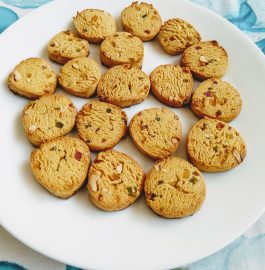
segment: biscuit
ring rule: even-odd
[[[59,137],[65,135],[70,132],[73,128],[75,124],[75,120],[77,113],[77,111],[71,100],[65,96],[60,94],[50,94],[44,96],[37,100],[29,102],[24,109],[22,115],[22,121],[25,132],[29,140],[33,145],[38,146],[43,143],[54,138]]]
[[[172,65],[169,64],[165,65],[161,65],[155,68],[152,72],[150,76],[151,86],[152,92],[156,98],[166,105],[174,107],[181,107],[188,103],[191,97],[193,85],[193,79],[189,68],[184,67],[184,68],[177,65]]]
[[[205,42],[201,42],[187,48],[183,53],[180,62],[182,66],[189,67],[192,73],[195,78],[201,81],[205,80],[209,78],[219,78],[223,77],[226,72],[228,65],[228,57],[227,53],[224,48],[220,47],[217,41],[207,41]]]
[[[176,151],[179,145],[182,134],[182,129],[180,121],[177,115],[172,111],[166,108],[152,108],[150,109],[146,109],[136,114],[132,119],[129,126],[129,131],[133,142],[138,149],[140,151],[147,156],[154,160],[166,158],[172,154]]]
[[[150,88],[150,83],[149,78],[144,72],[139,69],[135,67],[131,67],[127,64],[128,65],[120,65],[110,68],[102,77],[98,85],[97,89],[97,93],[100,100],[106,102],[111,103],[122,108],[131,106],[142,102],[148,96]]]
[[[145,192],[147,205],[156,213],[162,217],[171,218],[180,218],[192,215],[200,209],[204,201],[206,194],[206,186],[203,175],[201,173],[198,169],[185,160],[177,157],[171,157],[155,164],[151,169],[147,175],[144,188]]]
[[[138,38],[127,32],[118,32],[108,37],[101,43],[100,52],[100,58],[102,63],[107,66],[110,67],[121,64],[129,64],[138,68],[141,68],[143,60],[144,54],[144,49],[143,42]]]
[[[80,57],[84,57],[89,55],[89,45],[88,41],[83,39],[79,37],[74,33],[69,30],[65,31],[63,31],[54,36],[49,42],[48,45],[48,55],[51,60],[55,62],[60,64],[64,64],[68,61],[75,58]]]
[[[243,138],[241,136],[238,131],[226,123],[215,119],[205,118],[194,124],[194,125],[189,132],[186,144],[186,148],[188,156],[192,163],[200,170],[210,172],[226,171],[235,167],[243,161],[246,155],[246,145]]]
[[[87,188],[88,188],[90,198],[93,204],[99,208],[106,211],[117,211],[126,208],[136,201],[136,200],[140,195],[143,188],[145,176],[144,172],[137,162],[126,154],[113,150],[109,150],[104,152],[101,152],[97,155],[95,160],[92,164],[89,171]]]
[[[32,99],[35,99],[42,96],[46,94],[53,93],[56,89],[57,82],[57,78],[56,74],[50,64],[46,60],[39,58],[29,58],[22,61],[17,65],[15,67],[13,71],[8,78],[8,86],[10,90],[19,95],[25,97]]]
[[[158,37],[159,42],[162,48],[168,53],[172,55],[176,55],[181,53],[188,47],[196,43],[200,42],[201,38],[201,37],[198,31],[189,23],[183,20],[178,18],[174,18],[167,21],[163,24],[160,30]]]
[[[101,151],[113,148],[127,133],[127,117],[126,113],[116,106],[108,103],[96,101],[93,101],[84,105],[79,113],[78,112],[76,123],[78,132],[81,139],[86,142],[90,150],[95,151]]]
[[[160,16],[157,10],[150,4],[143,2],[139,3],[134,1],[132,4],[124,9],[121,14],[121,19],[124,30],[131,33],[133,35],[139,37],[143,41],[148,41],[153,39],[158,33],[161,27],[162,21]]]
[[[88,98],[94,94],[96,90],[97,85],[101,76],[101,71],[99,65],[93,60],[89,58],[85,57],[80,57],[71,60],[66,63],[61,69],[58,77],[58,81],[61,87],[65,90],[71,94],[81,97]]]
[[[202,118],[206,116],[210,118],[217,119],[225,122],[229,122],[238,116],[241,110],[242,106],[242,100],[240,95],[238,91],[229,83],[221,80],[215,79],[208,79],[200,84],[200,85],[195,91],[192,97],[191,108],[194,113],[199,117]]]
[[[86,144],[82,141],[78,139],[69,137],[60,137],[41,144],[39,149],[33,150],[30,157],[30,161],[32,172],[36,180],[46,189],[55,196],[63,199],[67,199],[76,193],[78,189],[82,186],[86,178],[90,161],[90,153]]]
[[[86,9],[80,12],[77,12],[77,15],[73,18],[74,22],[74,24],[80,36],[81,37],[87,40],[92,43],[101,43],[107,36],[111,35],[117,31],[117,29],[115,19],[111,14],[102,10],[94,9]]]

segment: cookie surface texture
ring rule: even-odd
[[[191,215],[198,211],[201,207],[204,201],[206,194],[206,185],[203,176],[199,170],[191,164],[185,160],[177,157],[171,157],[155,164],[147,174],[144,188],[145,190],[146,200],[148,205],[154,212],[163,217],[170,218],[180,218]]]
[[[222,80],[214,79],[208,79],[200,84],[198,88],[195,91],[192,97],[191,108],[195,114],[201,118],[205,116],[211,118],[220,120],[225,122],[229,122],[236,118],[239,114],[241,110],[242,106],[242,100],[240,95],[238,91],[229,83]]]
[[[83,39],[79,37],[74,33],[69,30],[68,30],[60,32],[56,35],[49,41],[48,46],[48,55],[51,60],[55,62],[60,64],[64,64],[68,61],[75,58],[80,57],[84,57],[89,55],[89,45],[88,41]]]
[[[205,42],[201,42],[187,48],[183,53],[180,61],[181,65],[190,68],[192,73],[195,78],[202,81],[211,78],[220,78],[224,76],[228,67],[228,57],[227,53],[224,48],[219,45],[217,41],[207,41]]]
[[[78,139],[69,137],[60,137],[47,142],[41,145],[39,149],[35,149],[31,154],[30,161],[32,172],[36,180],[46,189],[55,196],[63,199],[67,199],[77,192],[77,191],[83,184],[86,178],[90,161],[90,153],[87,145],[82,141]]]
[[[77,12],[77,14],[74,18],[74,24],[80,36],[81,37],[87,40],[92,43],[101,43],[107,36],[111,35],[117,31],[117,29],[115,19],[112,15],[105,11],[96,9],[86,9],[80,12]]]
[[[70,99],[63,95],[59,94],[49,94],[51,95],[46,95],[37,100],[29,102],[24,109],[22,115],[22,121],[25,132],[29,140],[33,145],[38,146],[43,143],[49,140],[65,135],[70,132],[73,128],[75,124],[75,120],[77,113],[76,107],[75,107]]]
[[[150,109],[146,109],[136,114],[132,119],[130,123],[129,130],[131,138],[136,147],[144,154],[154,160],[166,158],[172,154],[177,150],[182,134],[182,129],[180,121],[178,116],[172,111],[166,108],[152,108]]]
[[[161,65],[155,68],[152,72],[150,76],[151,86],[152,92],[158,100],[165,104],[169,106],[176,107],[181,107],[188,103],[191,97],[193,84],[193,79],[189,68],[183,67],[178,66],[180,65],[171,65]]]
[[[121,18],[123,27],[125,31],[129,32],[135,36],[139,37],[143,41],[148,41],[154,38],[158,33],[161,27],[162,22],[159,14],[157,10],[150,4],[143,2],[139,3],[134,1],[132,4],[124,9],[121,14]]]
[[[85,57],[80,57],[71,60],[66,63],[61,69],[58,77],[58,81],[62,88],[71,94],[82,97],[88,98],[94,94],[96,90],[97,85],[101,76],[101,71],[99,65],[92,59]]]
[[[143,187],[145,176],[144,172],[137,162],[126,154],[113,150],[109,150],[104,152],[100,152],[96,157],[90,168],[88,178],[88,189],[91,201],[99,208],[106,211],[112,211],[121,210],[131,205],[140,195]]]
[[[181,19],[177,18],[175,19],[171,19],[165,22],[162,26],[158,36],[158,39],[161,46],[166,52],[172,55],[176,55],[181,53],[188,47],[196,43],[200,42],[201,38],[201,37],[198,31],[189,23]]]
[[[95,151],[101,151],[113,148],[127,133],[127,117],[126,113],[116,106],[105,102],[94,101],[84,105],[78,114],[76,122],[78,132],[81,139],[86,142],[90,150]]]
[[[127,32],[118,32],[108,37],[101,43],[100,52],[100,58],[103,64],[110,67],[121,64],[129,64],[138,68],[140,68],[142,65],[144,54],[144,49],[143,42],[138,38]]]
[[[190,130],[187,138],[186,147],[188,156],[191,161],[199,170],[211,172],[225,171],[233,168],[242,163],[246,155],[246,145],[244,140],[237,130],[226,123],[215,119],[206,118],[197,122]]]
[[[111,35],[116,32],[117,32],[117,28],[116,24],[115,19],[111,14],[103,10],[95,9],[86,9],[80,12],[77,12],[77,14],[74,18],[74,24],[80,36],[85,39],[92,43],[101,43],[107,36]]]
[[[56,89],[57,81],[57,77],[55,72],[51,66],[46,60],[39,58],[29,58],[25,60],[16,65],[13,71],[8,78],[8,88],[16,94],[32,99],[35,99],[42,96],[46,94],[53,93]]]
[[[149,78],[144,72],[139,69],[135,67],[131,67],[127,64],[125,65],[120,65],[110,68],[102,77],[98,85],[97,92],[99,99],[106,102],[113,104],[122,108],[131,106],[142,102],[148,96],[150,88],[150,83]]]

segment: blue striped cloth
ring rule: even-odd
[[[185,267],[178,268],[178,270],[265,270],[265,215],[263,215],[257,223],[242,236],[227,247],[213,255]],[[217,0],[213,1],[209,0],[193,0],[193,1],[210,9],[220,14],[248,35],[265,54],[265,0]],[[50,269],[55,270],[79,270],[77,268],[61,264],[36,253],[18,242],[0,227],[0,270],[23,270],[27,269],[34,270]],[[52,0],[0,0],[0,33],[4,31],[8,26],[33,9]]]

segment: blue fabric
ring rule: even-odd
[[[48,2],[53,1],[51,0],[3,0],[1,1],[9,5],[13,5],[12,6],[24,9],[31,8],[35,8],[40,6]]]
[[[209,8],[218,13],[224,17],[244,32],[251,37],[258,47],[265,53],[265,0],[231,0],[225,1],[217,0],[219,1],[201,0],[192,0],[194,2]]]
[[[0,33],[2,32],[10,25],[18,19],[18,15],[15,12],[8,8],[0,6]]]
[[[0,270],[28,270],[23,267],[19,265],[14,263],[11,263],[3,261],[1,262],[0,263]]]

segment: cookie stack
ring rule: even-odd
[[[22,114],[22,124],[29,141],[36,148],[31,152],[30,161],[32,172],[37,181],[54,196],[65,199],[74,195],[88,178],[87,188],[91,202],[100,209],[107,211],[123,210],[133,204],[144,190],[147,204],[158,215],[168,218],[179,218],[192,215],[200,209],[206,197],[206,185],[202,171],[211,172],[220,172],[234,168],[242,162],[246,155],[246,144],[237,130],[228,124],[239,115],[242,107],[242,100],[238,91],[228,82],[220,79],[225,75],[228,65],[228,55],[224,48],[219,45],[217,41],[202,41],[199,31],[188,22],[179,18],[171,18],[163,23],[158,11],[152,4],[134,2],[121,12],[121,20],[124,31],[118,31],[114,17],[106,11],[95,9],[86,9],[77,13],[73,20],[77,33],[68,30],[62,31],[51,38],[48,44],[48,55],[50,60],[62,66],[58,75],[46,60],[39,58],[29,58],[19,63],[9,75],[8,86],[14,93],[32,100],[25,107]],[[166,64],[156,67],[149,76],[141,70],[144,59],[144,42],[157,38],[163,50],[172,56],[182,54],[179,65]],[[186,140],[187,161],[175,155],[182,139],[182,125],[176,111],[183,106],[189,106],[196,116],[202,118],[190,130]],[[135,146],[142,154],[156,162],[147,174],[135,160],[126,154],[112,149],[128,134]],[[158,101],[166,105],[162,108],[150,108],[137,112],[128,124],[128,117],[123,109],[144,102],[150,91]],[[97,94],[99,100],[88,101],[79,111],[70,99],[62,94],[54,94],[58,83],[60,87],[71,95],[88,99]],[[89,43],[100,44],[100,62],[110,68],[101,76],[100,64],[88,57],[90,51]],[[67,136],[76,127],[79,138]],[[194,79],[204,81],[193,91]],[[91,152],[99,152],[90,166]]]

